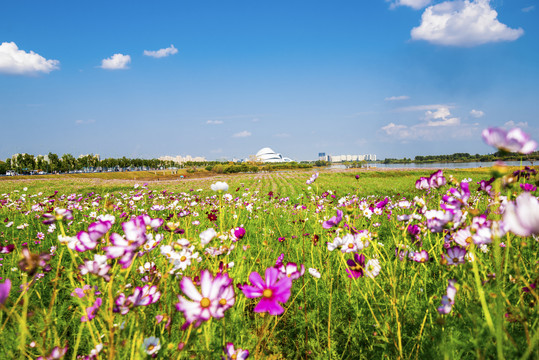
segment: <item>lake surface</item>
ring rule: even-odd
[[[456,169],[469,168],[492,167],[496,162],[467,162],[465,163],[420,163],[398,164],[384,164],[380,163],[372,164],[367,164],[368,168],[395,169],[433,168],[440,169]],[[521,162],[519,161],[509,161],[504,163],[508,166],[533,166],[532,162],[526,161]],[[330,166],[330,168],[335,169],[343,169],[346,167],[342,165],[335,164]],[[536,165],[538,164],[536,161]]]

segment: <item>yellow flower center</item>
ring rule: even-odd
[[[354,244],[353,243],[349,243],[348,246],[348,248],[352,249],[354,246]]]
[[[454,256],[453,261],[454,263],[459,262],[459,258],[455,257]]]
[[[471,237],[469,237],[466,239],[466,243],[471,244],[473,240]]]
[[[222,298],[221,300],[220,298],[219,304],[223,306],[227,304],[227,303],[226,299]]]
[[[186,261],[187,258],[184,256],[183,255],[180,259],[181,263],[182,262]]]
[[[236,359],[237,357],[236,353],[234,353],[231,357],[232,359]]]
[[[263,292],[263,297],[267,298],[271,298],[273,294],[272,290],[270,289],[265,289]]]
[[[149,351],[152,351],[154,349],[154,345],[149,345],[148,348]]]
[[[205,297],[200,301],[200,304],[202,308],[207,308],[209,307],[211,303],[209,299]]]

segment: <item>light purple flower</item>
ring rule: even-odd
[[[332,228],[333,226],[337,226],[342,220],[343,212],[340,210],[336,210],[337,215],[333,217],[326,221],[322,223],[323,228],[328,229]]]
[[[482,131],[482,135],[483,139],[487,144],[495,147],[501,150],[509,152],[517,152],[523,154],[529,154],[535,151],[538,143],[530,139],[530,137],[519,128],[515,128],[507,132],[503,129],[499,128],[489,128]]]
[[[448,314],[452,309],[453,304],[454,306],[456,293],[457,290],[455,286],[456,284],[456,280],[452,279],[451,278],[448,282],[448,286],[446,290],[446,295],[443,296],[441,301],[442,305],[437,309],[440,314]]]
[[[315,182],[316,178],[317,179],[319,175],[319,173],[317,172],[313,174],[306,182],[307,185],[310,185]]]
[[[279,270],[270,266],[265,272],[265,282],[257,272],[252,272],[249,277],[249,279],[253,286],[245,285],[241,288],[244,294],[247,298],[256,298],[261,297],[260,301],[256,306],[254,310],[256,312],[269,312],[270,315],[279,315],[283,313],[285,309],[278,303],[287,303],[291,293],[292,280],[288,277],[284,277],[279,280]]]
[[[460,247],[456,246],[447,250],[447,254],[446,258],[442,253],[443,261],[443,262],[447,264],[448,265],[456,265],[464,263],[465,261],[466,250]]]

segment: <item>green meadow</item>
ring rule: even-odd
[[[166,175],[138,174],[91,176],[47,176],[0,180],[0,310],[0,358],[13,359],[55,358],[59,353],[67,359],[141,359],[151,357],[166,359],[226,359],[225,347],[232,342],[238,359],[248,350],[251,359],[450,359],[487,358],[537,359],[538,333],[537,292],[539,245],[535,236],[522,236],[503,230],[503,209],[523,192],[519,184],[536,184],[536,174],[514,176],[513,169],[485,169],[443,170],[444,184],[427,190],[415,188],[416,181],[433,173],[427,170],[371,170],[321,171],[312,184],[305,184],[316,170],[179,178]],[[247,296],[255,271],[269,284],[268,269],[278,269],[281,274],[275,284],[288,296],[272,297],[271,292],[255,297]],[[213,305],[214,295],[205,295],[203,271],[208,271],[216,280],[226,277],[229,304]],[[278,314],[256,310],[263,299],[282,309]],[[203,300],[190,298],[183,279],[188,279],[202,295]],[[478,191],[478,182],[494,177],[491,191]],[[218,182],[226,182],[228,189],[215,191],[210,188]],[[91,224],[108,222],[97,236]],[[157,221],[143,225],[136,222],[144,215]],[[189,302],[189,310],[179,310],[180,297]],[[68,209],[73,215],[59,215],[58,209]],[[206,230],[216,230],[208,241]],[[246,231],[240,238],[236,230],[240,228]],[[92,241],[80,239],[88,233]]]

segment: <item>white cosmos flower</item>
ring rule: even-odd
[[[366,263],[365,268],[365,276],[366,276],[372,279],[378,275],[381,269],[381,267],[379,264],[379,260],[377,259],[371,259]]]
[[[218,181],[210,186],[213,191],[227,191],[229,187],[227,183],[226,182],[222,182]]]
[[[309,268],[308,270],[311,275],[316,278],[320,278],[321,276],[320,272],[317,269],[313,268]]]

